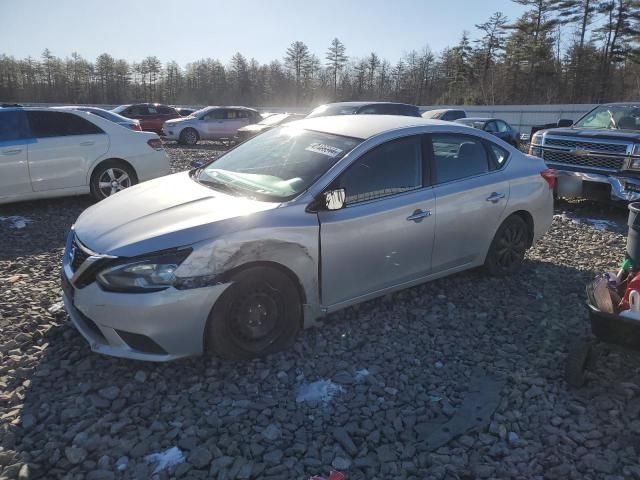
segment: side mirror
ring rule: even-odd
[[[343,208],[345,204],[346,192],[344,188],[340,188],[338,189],[330,190],[323,193],[324,207],[327,210],[338,210]]]
[[[200,168],[204,166],[204,162],[197,160],[192,160],[190,164],[191,168],[196,169]]]
[[[560,128],[570,127],[573,125],[573,121],[570,119],[559,119],[557,125]]]

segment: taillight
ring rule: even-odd
[[[138,131],[142,131],[142,130],[139,123],[133,123],[135,124],[130,124],[130,128],[133,130]]]
[[[552,169],[547,169],[540,172],[540,174],[548,184],[549,185],[549,189],[553,189],[556,183],[556,170]]]
[[[155,138],[147,141],[147,144],[152,148],[156,150],[163,150],[163,148],[162,141],[159,139],[155,139]]]

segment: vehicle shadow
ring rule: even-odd
[[[215,479],[211,458],[231,457],[218,463],[230,469],[234,458],[251,465],[251,478],[258,478],[265,469],[263,452],[275,449],[284,454],[289,478],[303,478],[329,470],[335,451],[352,459],[369,457],[379,443],[413,451],[416,476],[426,479],[430,463],[423,459],[420,433],[447,419],[463,401],[471,371],[479,368],[506,382],[498,412],[503,417],[526,402],[527,415],[546,417],[550,408],[562,409],[577,403],[582,405],[584,421],[600,427],[604,419],[597,406],[586,399],[611,392],[612,384],[632,377],[640,366],[640,361],[601,363],[604,375],[591,377],[586,392],[569,389],[563,378],[563,363],[567,352],[577,339],[588,339],[589,329],[584,302],[584,285],[597,273],[529,259],[520,274],[506,278],[489,278],[477,271],[466,272],[379,298],[328,316],[319,327],[302,332],[290,350],[252,361],[228,362],[210,356],[160,364],[115,359],[93,354],[80,336],[67,322],[64,312],[54,313],[57,327],[18,342],[4,359],[4,385],[0,383],[4,415],[0,430],[0,442],[10,459],[6,465],[29,465],[31,478],[53,479],[103,468],[116,471],[116,460],[127,456],[127,463],[115,478],[151,478],[152,468],[143,457],[177,446],[187,455],[201,445],[209,452],[203,461],[192,459],[186,468],[201,469]],[[302,385],[329,378],[339,388],[310,402],[296,401]],[[349,469],[349,479],[379,478],[380,465],[363,460]],[[330,433],[340,427],[348,429],[356,446],[351,452],[344,452]],[[531,378],[552,395],[524,397]],[[541,422],[530,422],[530,439],[546,438]],[[470,467],[464,463],[450,466],[450,473],[464,476]],[[454,445],[468,461],[470,448],[454,441]],[[601,442],[606,445],[611,429],[603,427]],[[46,315],[36,320],[40,325],[52,321]],[[555,449],[554,445],[538,443],[539,449]]]
[[[0,261],[14,259],[52,251],[59,248],[63,248],[67,233],[82,211],[95,202],[89,195],[54,199],[48,199],[20,202],[0,206]]]

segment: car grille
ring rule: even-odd
[[[551,150],[545,149],[543,153],[543,157],[546,161],[571,165],[612,170],[621,170],[625,161],[625,157],[615,158],[616,157],[594,156],[579,156],[566,151]]]
[[[561,147],[572,149],[577,149],[591,151],[595,153],[616,154],[626,155],[628,145],[619,143],[601,143],[580,141],[569,139],[563,139],[550,137],[546,137],[544,142],[544,146]]]
[[[76,272],[78,269],[90,255],[84,249],[79,243],[76,237],[74,235],[73,243],[74,255],[72,259],[71,266],[73,272]]]

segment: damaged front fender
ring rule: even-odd
[[[178,282],[184,282],[188,279],[205,278],[221,283],[228,281],[228,274],[236,269],[260,263],[271,263],[288,270],[296,279],[303,295],[304,327],[312,326],[320,315],[318,273],[318,254],[317,233],[310,232],[305,228],[287,228],[282,231],[280,236],[273,236],[274,231],[265,229],[249,232],[243,232],[210,241],[202,242],[193,246],[193,252],[180,266],[175,272]]]

